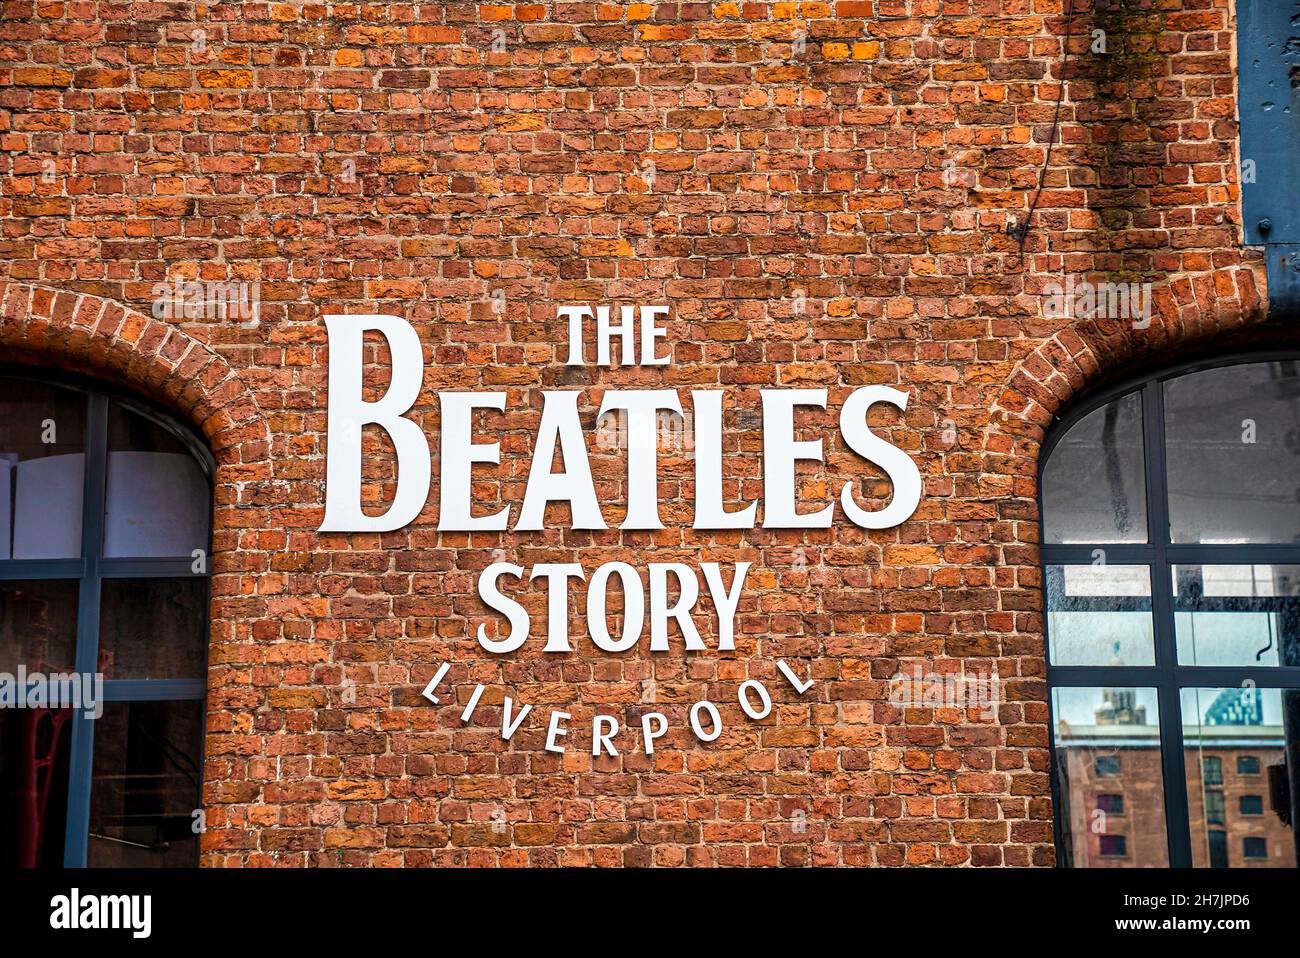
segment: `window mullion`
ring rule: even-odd
[[[1152,605],[1166,818],[1170,866],[1190,867],[1192,863],[1186,773],[1182,729],[1180,694],[1177,677],[1177,653],[1168,549],[1170,536],[1162,387],[1158,379],[1143,387],[1143,429],[1145,450],[1148,526],[1148,537],[1153,549],[1152,580]]]
[[[84,569],[80,584],[75,664],[77,673],[88,675],[98,674],[100,602],[100,562],[102,550],[107,458],[108,400],[105,396],[93,394],[88,398],[84,486],[82,509],[82,560]],[[65,867],[84,867],[87,861],[94,732],[93,722],[79,709],[74,716],[70,760],[64,860]]]

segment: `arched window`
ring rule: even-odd
[[[139,402],[76,379],[53,380],[29,370],[0,368],[0,866],[189,866],[197,862],[207,639],[212,459],[190,431]]]
[[[1184,367],[1098,397],[1059,423],[1044,446],[1040,478],[1046,623],[1058,861],[1071,866],[1292,866],[1297,864],[1296,820],[1300,789],[1300,360],[1259,356]]]

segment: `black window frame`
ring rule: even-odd
[[[1181,697],[1182,689],[1241,687],[1250,682],[1257,689],[1300,689],[1300,666],[1226,666],[1182,665],[1178,663],[1170,569],[1179,565],[1252,564],[1300,565],[1300,544],[1211,545],[1170,541],[1163,388],[1168,381],[1209,369],[1270,362],[1300,364],[1300,349],[1238,352],[1177,363],[1119,381],[1082,398],[1054,421],[1040,448],[1036,480],[1041,532],[1047,528],[1042,515],[1044,473],[1056,446],[1084,417],[1127,394],[1138,393],[1141,407],[1147,530],[1145,543],[1102,543],[1050,544],[1040,535],[1040,567],[1094,564],[1096,549],[1104,550],[1106,564],[1145,566],[1150,573],[1155,665],[1145,666],[1053,665],[1051,661],[1045,574],[1043,580],[1043,618],[1052,798],[1055,811],[1053,825],[1058,867],[1069,867],[1072,842],[1060,786],[1059,756],[1055,741],[1054,690],[1061,688],[1155,688],[1157,697],[1169,867],[1192,867],[1193,859]]]
[[[1264,816],[1266,809],[1263,796],[1255,794],[1243,794],[1239,796],[1238,807],[1239,814],[1245,817],[1255,817]],[[1247,801],[1251,802],[1252,810],[1247,810]],[[1253,810],[1257,802],[1258,810]]]
[[[210,625],[212,546],[216,462],[206,443],[177,419],[123,388],[81,375],[26,365],[0,363],[0,380],[26,381],[80,393],[87,403],[81,547],[81,556],[63,559],[0,559],[0,580],[76,580],[79,590],[74,664],[77,674],[95,674],[98,670],[102,583],[107,578],[203,578],[207,585],[203,596],[202,645],[204,652],[203,676],[192,679],[105,679],[103,686],[103,703],[159,701],[206,701]],[[171,558],[111,558],[103,555],[108,450],[109,410],[113,403],[167,431],[193,456],[207,483],[208,532],[201,571],[196,573],[194,556]],[[93,775],[94,721],[78,708],[72,718],[63,867],[84,869],[87,865]],[[199,762],[199,802],[202,797],[203,761]],[[201,727],[199,743],[201,759],[206,732]]]

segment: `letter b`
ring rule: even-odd
[[[416,330],[402,318],[383,315],[332,315],[324,317],[329,341],[328,398],[328,435],[325,512],[320,532],[382,532],[397,529],[414,520],[428,499],[431,471],[428,441],[419,425],[404,417],[421,392],[423,376],[422,348]],[[368,516],[361,509],[362,435],[364,425],[373,423],[388,431],[397,453],[398,484],[393,503],[384,515]],[[391,384],[382,398],[373,403],[363,400],[363,335],[372,329],[386,337],[392,358]]]

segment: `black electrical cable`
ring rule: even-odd
[[[1069,61],[1069,45],[1071,34],[1074,0],[1066,0],[1066,20],[1063,45],[1063,56],[1059,70],[1060,91],[1056,103],[1051,132],[1036,191],[1022,222],[1015,226],[1007,225],[1006,232],[1016,239],[1022,254],[1029,231],[1032,218],[1045,187],[1045,181],[1053,150],[1059,131],[1061,111],[1066,92],[1065,69]]]

